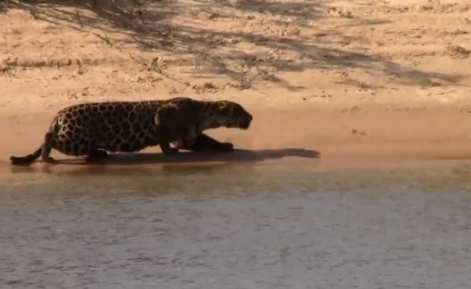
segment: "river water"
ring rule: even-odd
[[[131,289],[159,288],[276,289],[280,288],[373,289],[411,288],[444,289],[471,288],[471,165],[467,163],[432,163],[425,165],[406,165],[376,168],[316,170],[309,167],[224,165],[214,166],[172,166],[151,170],[137,167],[115,170],[100,168],[50,173],[23,170],[1,175],[0,182],[0,288],[62,288]]]

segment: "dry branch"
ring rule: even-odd
[[[174,77],[168,74],[161,69],[159,62],[159,57],[155,57],[154,59],[150,60],[148,60],[142,57],[138,56],[141,59],[138,59],[132,55],[131,51],[129,54],[131,58],[132,59],[137,63],[141,65],[142,67],[141,71],[145,70],[157,72],[159,74],[167,78],[175,81],[185,85],[186,86],[190,86],[190,83],[177,79]]]

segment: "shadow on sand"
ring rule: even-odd
[[[161,153],[146,153],[124,154],[110,154],[107,158],[97,161],[85,161],[82,159],[58,160],[58,164],[81,165],[140,165],[163,164],[188,163],[220,162],[239,163],[251,163],[283,158],[284,157],[319,158],[321,153],[311,150],[287,148],[289,149],[257,150],[247,150],[239,149],[229,152],[187,152],[172,156],[167,156]]]
[[[179,164],[186,165],[183,167],[188,167],[188,165],[208,165],[216,167],[220,165],[240,164],[255,163],[269,160],[280,159],[286,157],[295,157],[313,159],[317,159],[321,157],[318,151],[302,149],[288,148],[287,149],[253,150],[236,149],[230,152],[183,152],[174,156],[167,156],[161,153],[145,153],[123,154],[111,154],[106,158],[99,161],[87,161],[82,158],[57,160],[57,165],[45,165],[41,163],[34,164],[26,167],[20,166],[11,166],[10,173],[24,173],[37,172],[38,166],[43,173],[51,173],[57,170],[52,168],[63,168],[75,166],[85,169],[90,173],[105,173],[101,169],[135,166],[132,171],[139,170],[138,166],[153,165],[159,165],[160,168],[166,170],[168,169],[175,170]]]

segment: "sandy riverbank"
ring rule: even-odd
[[[0,158],[6,167],[8,156],[29,153],[38,146],[43,134],[55,112],[63,106],[84,101],[165,98],[183,95],[203,99],[231,99],[242,103],[255,115],[253,126],[249,131],[217,130],[209,134],[233,142],[240,149],[251,150],[227,156],[214,156],[209,159],[227,162],[261,162],[270,160],[299,162],[316,161],[360,162],[369,159],[433,159],[468,158],[471,154],[471,92],[470,51],[471,5],[465,1],[410,1],[381,2],[347,1],[208,1],[203,4],[189,1],[163,1],[146,6],[141,17],[133,16],[124,22],[114,23],[84,8],[57,6],[29,6],[12,3],[7,13],[0,15],[0,90],[0,129],[3,139],[0,145]],[[147,155],[124,163],[201,162],[208,159],[195,157],[166,160],[159,156]],[[148,153],[159,152],[158,147],[144,151]]]

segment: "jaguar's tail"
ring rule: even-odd
[[[21,157],[11,156],[10,159],[11,165],[20,166],[29,166],[33,164],[35,160],[39,158],[42,154],[43,148],[49,141],[50,143],[50,138],[56,134],[59,129],[59,126],[57,120],[57,115],[52,122],[50,126],[49,132],[45,134],[44,141],[42,145],[35,151],[31,154]]]
[[[35,160],[41,156],[42,150],[42,145],[41,147],[31,154],[21,157],[12,156],[10,157],[10,161],[12,165],[21,166],[28,166],[33,164]]]

